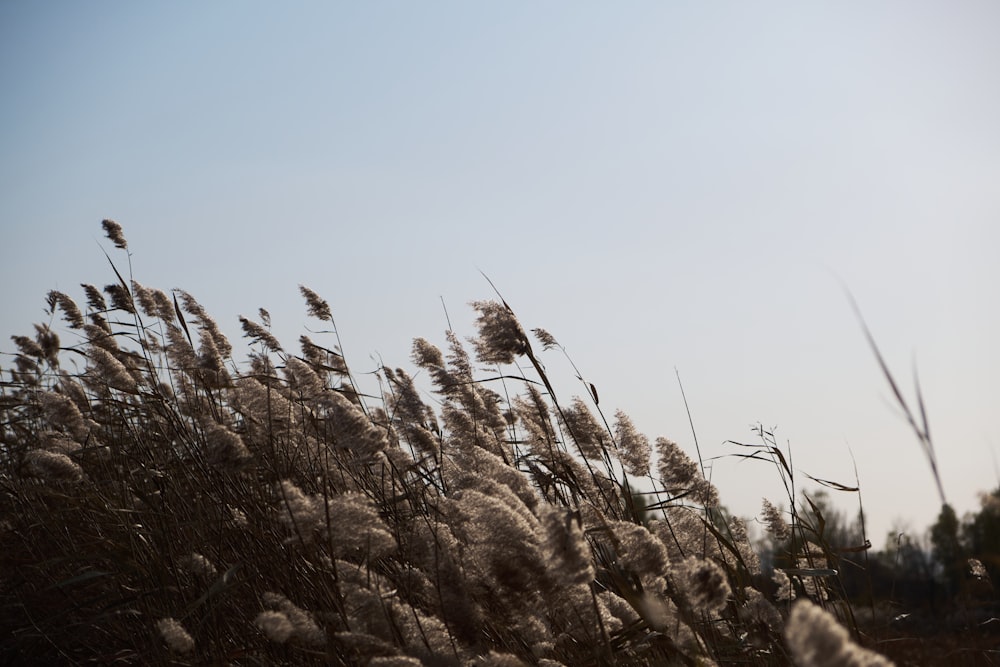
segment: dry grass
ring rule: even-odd
[[[68,664],[599,665],[798,664],[884,664],[857,646],[872,639],[861,632],[836,576],[841,553],[825,541],[821,514],[795,511],[796,487],[790,459],[764,431],[748,456],[768,460],[778,472],[793,510],[785,516],[772,507],[768,514],[775,531],[790,530],[789,555],[798,565],[774,574],[763,568],[740,520],[727,517],[702,469],[675,443],[660,437],[652,446],[622,412],[607,420],[595,395],[561,401],[537,356],[559,346],[547,332],[535,330],[539,351],[505,302],[475,302],[479,334],[472,357],[451,331],[444,352],[421,338],[415,341],[411,361],[433,384],[433,409],[405,369],[383,368],[381,396],[362,396],[338,345],[302,338],[296,354],[273,337],[267,312],[241,322],[251,345],[246,363],[236,364],[230,342],[191,294],[147,288],[114,268],[115,280],[102,291],[86,284],[87,307],[82,310],[66,294],[50,293],[49,309],[64,320],[67,344],[46,324],[29,337],[13,337],[19,351],[4,374],[0,403],[0,663]],[[304,286],[307,313],[333,324],[328,304]],[[120,226],[106,221],[104,230],[119,249],[128,249]]]

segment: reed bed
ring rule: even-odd
[[[540,359],[561,349],[545,330],[526,331],[502,299],[473,302],[478,335],[468,342],[447,331],[443,350],[422,338],[414,340],[409,368],[380,368],[380,392],[362,392],[333,334],[317,342],[303,335],[294,350],[272,336],[268,312],[240,320],[249,345],[238,361],[232,344],[192,294],[143,286],[132,275],[127,242],[119,224],[105,220],[104,231],[124,260],[112,261],[112,281],[103,288],[84,283],[85,306],[54,290],[46,301],[53,320],[17,337],[0,381],[0,661],[13,664],[307,664],[403,667],[414,665],[883,665],[837,582],[838,551],[827,543],[814,515],[796,511],[796,477],[789,457],[764,430],[745,456],[768,461],[784,486],[786,512],[767,501],[762,510],[770,532],[795,567],[764,568],[742,520],[726,514],[701,464],[671,439],[641,435],[624,412],[604,415],[593,386],[566,401],[556,393]],[[337,331],[328,302],[307,287],[300,287],[307,313]],[[430,394],[413,378],[428,378]]]

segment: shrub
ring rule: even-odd
[[[65,346],[49,326],[38,326],[33,337],[17,336],[13,367],[4,372],[0,417],[0,660],[47,664],[84,662],[393,665],[786,664],[783,626],[791,593],[776,596],[742,526],[719,509],[717,491],[677,443],[659,437],[653,473],[650,442],[621,411],[609,427],[595,394],[561,402],[535,352],[559,347],[542,329],[530,337],[504,301],[474,301],[479,330],[472,358],[459,338],[448,331],[446,353],[421,338],[414,342],[412,359],[430,377],[439,407],[430,407],[406,370],[382,368],[382,396],[363,395],[337,345],[322,346],[303,336],[296,354],[270,334],[268,313],[240,322],[251,343],[246,362],[236,362],[230,342],[191,294],[146,287],[114,270],[117,279],[102,290],[85,284],[86,309],[58,291],[47,300],[76,340]],[[833,643],[851,641],[831,615],[799,606],[788,633],[795,655],[809,655],[801,624],[816,615]],[[330,306],[316,293],[301,287],[309,315],[332,322]],[[828,607],[822,573],[810,563],[815,603]],[[105,232],[119,249],[128,250],[121,226],[105,220]],[[492,371],[492,384],[481,381],[477,363]],[[773,527],[784,525],[773,505],[768,514]],[[80,366],[63,366],[70,355]]]

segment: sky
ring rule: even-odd
[[[78,283],[113,282],[102,247],[123,267],[129,263],[101,234],[100,220],[111,217],[125,227],[134,278],[147,286],[189,290],[240,346],[239,316],[269,309],[277,337],[290,348],[310,324],[296,286],[304,283],[330,301],[348,361],[361,374],[384,364],[411,370],[410,341],[420,335],[443,347],[449,320],[462,335],[474,333],[469,301],[494,297],[487,275],[528,328],[541,327],[553,334],[599,395],[602,411],[624,410],[650,437],[669,436],[694,455],[695,447],[677,377],[682,380],[701,452],[730,510],[753,518],[764,496],[781,503],[784,492],[773,466],[728,456],[741,450],[727,441],[755,442],[752,425],[771,427],[801,473],[860,487],[869,533],[877,548],[891,529],[920,535],[941,509],[927,461],[896,406],[846,295],[851,293],[909,401],[918,372],[947,498],[961,514],[978,508],[977,493],[998,487],[1000,336],[1000,39],[1000,4],[993,2],[502,2],[194,2],[0,2],[0,285],[0,351],[14,351],[8,337],[45,320],[44,294],[57,288],[86,303]],[[543,356],[564,401],[585,391],[562,355]],[[836,504],[853,514],[858,498],[837,493]]]

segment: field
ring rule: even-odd
[[[445,351],[418,337],[412,346],[411,369],[383,367],[377,394],[363,392],[341,352],[330,308],[321,296],[302,286],[306,311],[327,330],[321,341],[302,336],[294,350],[272,336],[267,312],[241,322],[250,350],[238,353],[191,293],[145,287],[132,276],[124,234],[116,222],[104,221],[105,234],[117,247],[106,288],[84,284],[85,308],[60,291],[48,294],[53,321],[13,340],[18,350],[4,365],[0,398],[0,662],[7,664],[308,664],[401,667],[413,665],[788,665],[991,664],[999,662],[993,588],[986,572],[973,571],[954,595],[942,594],[935,573],[925,594],[906,577],[902,549],[889,561],[874,557],[863,531],[851,545],[837,541],[821,506],[798,494],[798,472],[765,430],[746,453],[771,468],[786,494],[762,505],[768,540],[751,541],[745,521],[726,512],[699,459],[671,440],[641,435],[624,413],[603,414],[596,390],[586,382],[567,400],[552,385],[541,360],[561,347],[545,330],[525,331],[502,298],[472,303],[479,335],[469,342],[448,331]],[[432,395],[414,383],[414,371],[431,379]]]

